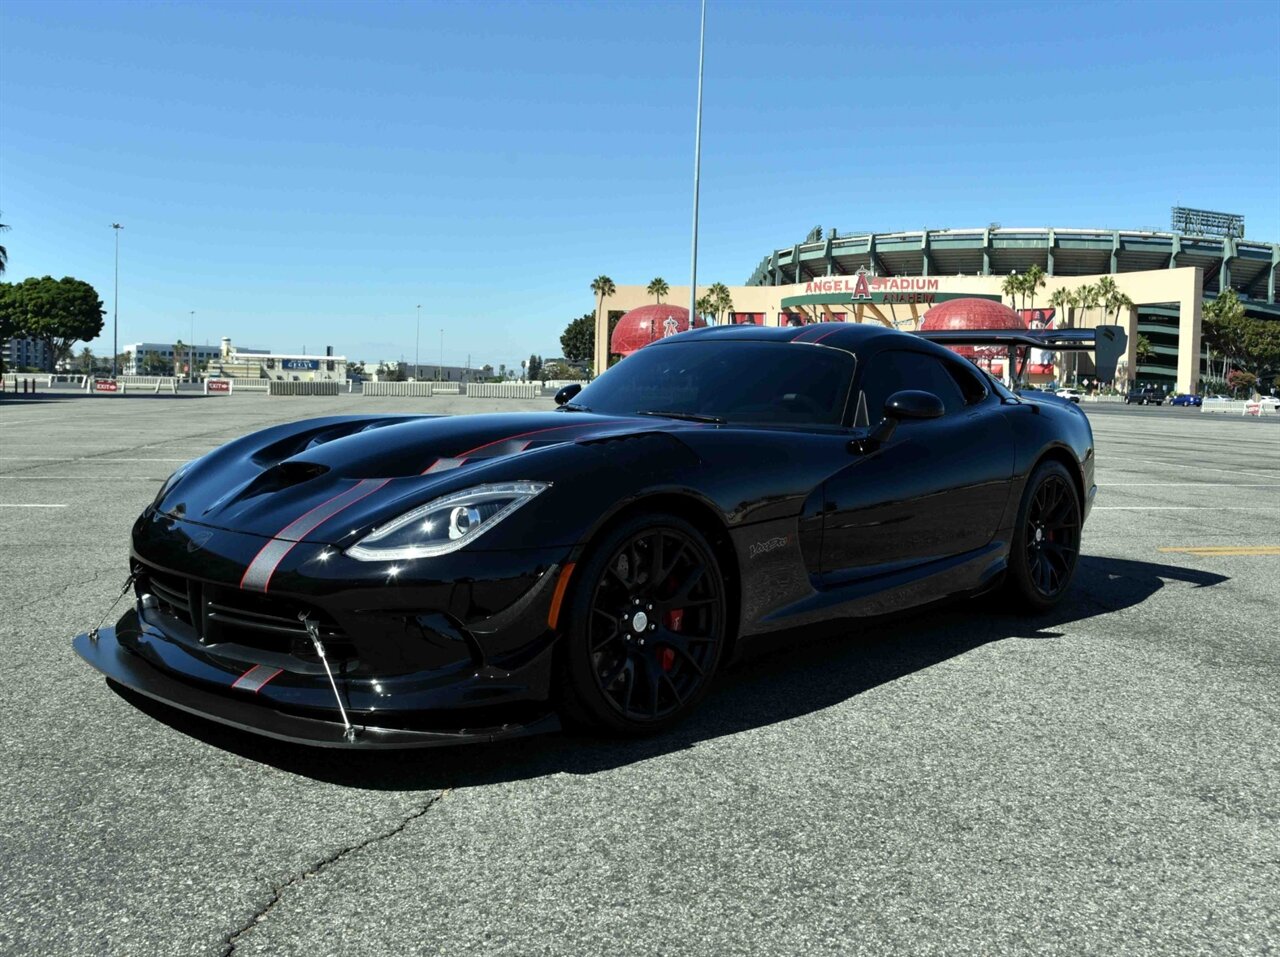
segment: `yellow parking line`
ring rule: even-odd
[[[1198,546],[1176,547],[1161,547],[1156,550],[1163,553],[1182,553],[1207,556],[1280,556],[1280,546],[1270,545],[1261,546]]]

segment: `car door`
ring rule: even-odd
[[[967,362],[940,357],[923,349],[897,348],[880,352],[860,363],[856,394],[855,428],[877,425],[886,399],[898,390],[917,389],[933,393],[944,402],[945,414],[933,420],[902,420],[886,443],[861,453],[851,445],[848,464],[829,478],[824,487],[823,514],[822,577],[833,584],[898,570],[979,550],[992,541],[1009,497],[1013,468],[1013,434],[1000,402]]]

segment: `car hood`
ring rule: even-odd
[[[447,417],[359,417],[313,420],[246,436],[195,461],[175,480],[171,479],[155,503],[160,512],[188,522],[286,540],[336,543],[392,510],[395,514],[449,491],[484,481],[491,464],[570,443],[595,443],[658,431],[665,433],[706,426],[670,420],[547,411],[542,413],[504,413]]]

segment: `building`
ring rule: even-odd
[[[960,297],[1005,299],[1000,288],[1009,273],[1024,273],[1034,264],[1046,272],[1046,285],[1031,304],[1048,321],[1085,328],[1118,320],[1097,308],[1086,310],[1049,307],[1048,299],[1059,289],[1069,292],[1109,275],[1135,305],[1118,319],[1129,334],[1129,352],[1120,366],[1125,379],[1195,392],[1203,359],[1201,329],[1203,300],[1227,288],[1236,290],[1249,316],[1280,321],[1276,296],[1280,259],[1280,244],[1251,241],[1236,236],[1208,237],[1171,232],[1054,228],[947,229],[821,237],[818,229],[803,243],[778,249],[763,258],[744,286],[729,287],[734,309],[724,320],[771,325],[820,321],[873,321],[913,331],[931,305]],[[622,286],[603,303],[596,316],[597,373],[602,372],[610,319],[653,301],[643,285]],[[1139,333],[1148,338],[1154,355],[1139,366],[1136,354]],[[672,286],[666,301],[688,306],[689,288]]]
[[[8,371],[16,371],[24,369],[34,369],[43,372],[53,372],[53,356],[44,340],[28,339],[9,339],[2,342],[4,368]]]
[[[345,381],[347,377],[347,357],[333,355],[332,347],[327,347],[324,355],[294,354],[279,354],[268,351],[234,347],[229,337],[223,337],[217,355],[208,363],[207,372],[225,377],[263,379],[282,381],[321,381],[328,380]]]
[[[219,346],[199,345],[184,345],[175,356],[175,343],[138,342],[124,345],[121,352],[129,356],[122,370],[123,375],[161,374],[166,375],[187,375],[190,370],[185,367],[188,361],[185,357],[188,350],[194,355],[197,373],[208,363],[221,357]],[[164,372],[154,371],[150,373],[143,371],[149,367],[155,370],[159,370],[160,362],[164,367]],[[175,366],[175,361],[181,361],[184,368],[178,370]],[[150,356],[152,362],[147,361]]]

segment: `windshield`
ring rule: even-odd
[[[642,348],[602,375],[573,399],[572,405],[607,414],[659,413],[724,422],[808,426],[839,426],[843,421],[855,364],[852,354],[828,347],[776,342],[707,340]]]

